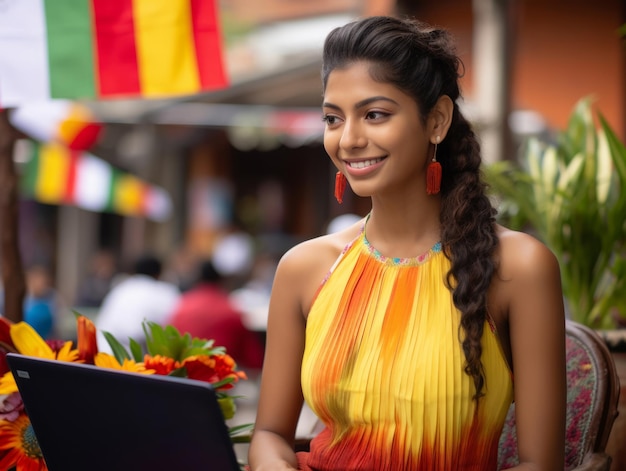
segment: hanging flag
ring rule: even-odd
[[[165,221],[171,215],[171,201],[168,193],[163,189],[148,183],[128,173],[115,168],[103,160],[85,152],[74,151],[57,143],[51,143],[40,145],[33,143],[33,152],[24,172],[21,188],[24,196],[47,204],[76,206],[90,211],[111,212],[124,215],[145,217],[157,221]]]
[[[0,107],[15,107],[30,101],[41,101],[53,98],[84,99],[100,99],[130,97],[154,98],[197,93],[201,91],[223,88],[228,84],[222,57],[221,36],[216,0],[2,0],[0,16]]]
[[[9,120],[14,127],[31,138],[41,142],[58,142],[73,150],[86,150],[95,144],[102,130],[102,125],[85,105],[67,100],[50,100],[40,103],[27,103],[11,111],[9,115]]]

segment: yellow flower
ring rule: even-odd
[[[13,422],[6,420],[0,421],[0,450],[4,452],[0,461],[0,469],[9,469],[15,466],[17,471],[46,471],[47,467],[43,458],[42,452],[36,439],[29,419],[27,415],[23,413]]]
[[[24,355],[54,360],[70,362],[76,362],[79,358],[78,350],[72,349],[72,342],[68,341],[64,343],[60,350],[56,351],[51,348],[41,336],[28,324],[24,322],[20,322],[10,326],[10,332],[11,338],[15,347],[18,352]],[[0,394],[9,394],[18,391],[12,372],[8,371],[0,380]]]
[[[126,371],[140,373],[153,374],[154,370],[146,368],[143,363],[138,363],[133,360],[125,359],[121,365],[114,356],[103,352],[98,352],[94,358],[94,364],[99,367]]]
[[[72,349],[72,342],[68,341],[64,343],[62,348],[56,353],[37,332],[28,324],[24,322],[19,322],[11,326],[10,333],[14,344],[19,353],[30,356],[56,360],[73,362],[78,359],[78,350]]]
[[[10,394],[18,391],[17,385],[13,376],[12,372],[8,372],[0,378],[0,394],[4,395],[5,394]]]

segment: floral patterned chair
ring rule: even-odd
[[[612,357],[604,342],[596,332],[578,323],[568,320],[566,325],[567,383],[567,412],[565,458],[565,471],[609,471],[612,458],[604,452],[616,416],[619,396],[619,380]],[[500,440],[499,457],[499,469],[506,469],[518,464],[515,428],[514,403],[510,408]]]

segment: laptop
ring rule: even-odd
[[[239,465],[213,388],[207,383],[188,379],[157,375],[145,375],[101,368],[90,365],[49,360],[10,353],[6,357],[13,373],[49,471],[212,471],[240,471]]]

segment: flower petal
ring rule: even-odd
[[[125,359],[121,365],[114,356],[103,352],[98,352],[94,358],[94,364],[99,367],[134,372],[148,374],[153,374],[155,371],[151,369],[146,369],[143,363],[138,363],[133,360]]]
[[[187,377],[193,379],[208,382],[217,386],[218,390],[226,390],[234,387],[234,383],[241,379],[246,379],[245,373],[241,371],[236,371],[236,364],[231,356],[224,354],[218,354],[216,355],[198,355],[187,357],[182,363],[187,371]],[[228,379],[227,383],[222,382]]]
[[[79,351],[72,348],[73,343],[70,341],[66,341],[63,345],[57,353],[56,351],[56,359],[61,361],[74,362],[79,360]]]
[[[103,352],[100,352],[95,355],[94,360],[94,364],[99,367],[105,368],[116,369],[121,369],[121,366],[114,356],[108,354]]]
[[[154,370],[156,374],[161,375],[168,375],[180,367],[178,362],[171,358],[158,355],[153,356],[145,355],[144,360],[144,365],[146,368]]]
[[[79,316],[77,319],[77,343],[80,359],[87,363],[93,364],[95,355],[98,353],[96,330],[95,326],[91,320],[84,316]]]
[[[4,421],[0,421],[0,450],[10,449],[9,453],[3,457],[1,464],[6,461],[9,467],[15,466],[17,471],[39,471],[47,469],[40,449],[33,432],[28,416],[24,413],[19,416],[14,422]],[[8,469],[1,466],[0,469]]]
[[[12,468],[15,464],[18,457],[19,453],[17,449],[13,448],[13,444],[10,444],[8,448],[3,448],[3,450],[8,450],[2,457],[0,460],[0,469],[7,470]]]
[[[11,371],[6,373],[0,379],[0,394],[11,394],[19,391],[14,377]]]
[[[21,354],[49,359],[55,359],[55,355],[53,351],[45,341],[30,325],[25,322],[20,322],[11,326],[10,332],[14,345]]]

